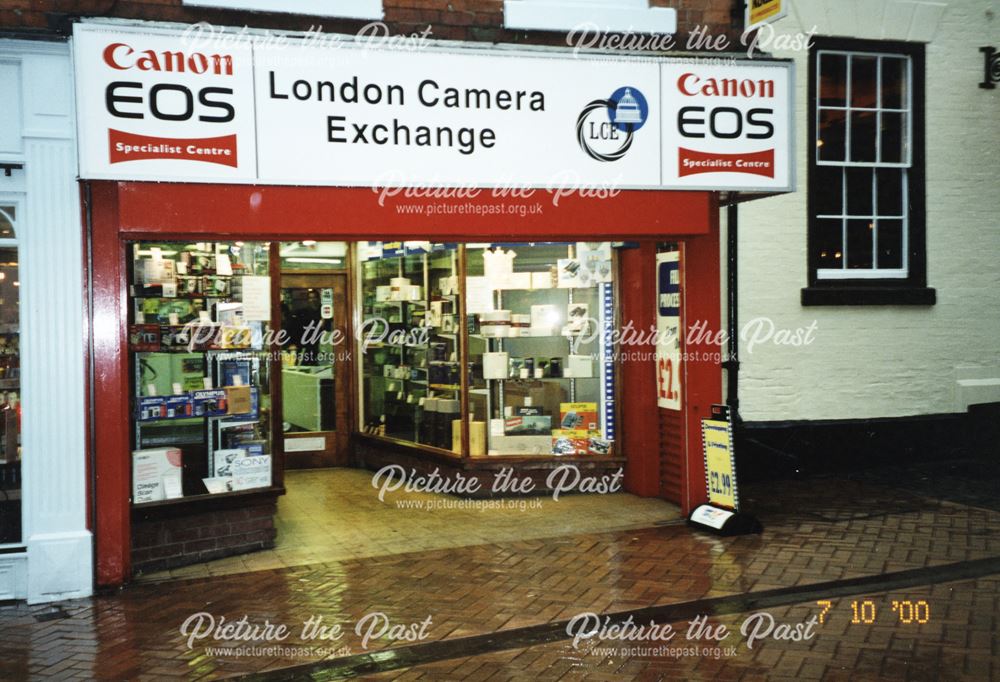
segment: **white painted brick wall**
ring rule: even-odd
[[[884,417],[965,411],[968,400],[1000,400],[1000,89],[979,89],[983,68],[980,46],[1000,46],[1000,3],[980,0],[941,2],[902,2],[898,0],[795,0],[791,14],[776,25],[777,33],[795,33],[816,24],[819,35],[927,41],[926,104],[928,285],[937,289],[938,304],[928,307],[800,306],[800,289],[807,284],[807,98],[808,54],[774,51],[776,57],[796,58],[796,145],[799,192],[744,204],[740,207],[740,324],[759,316],[770,316],[778,327],[804,327],[817,320],[816,342],[805,348],[756,347],[751,354],[742,343],[740,397],[743,417],[748,421]]]

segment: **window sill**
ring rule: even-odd
[[[606,32],[631,32],[665,34],[675,34],[677,27],[676,9],[671,8],[646,6],[645,2],[623,6],[609,1],[604,3],[578,0],[504,0],[504,27],[510,29],[551,31],[590,30],[595,29]]]
[[[888,305],[929,306],[936,304],[936,290],[928,287],[898,286],[835,286],[826,285],[806,287],[801,290],[801,305],[806,306],[843,306]]]
[[[275,498],[285,494],[285,489],[279,485],[269,487],[259,488],[223,493],[194,495],[158,501],[132,504],[132,516],[134,520],[146,520],[178,517],[224,509],[245,507],[252,501],[267,498]]]

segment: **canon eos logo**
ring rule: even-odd
[[[734,106],[684,106],[678,110],[678,130],[684,138],[713,138],[726,140],[744,137],[748,139],[771,139],[775,130],[773,123],[774,110],[768,107],[758,106],[745,111]],[[678,78],[677,89],[683,95],[689,97],[701,96],[705,97],[738,98],[761,100],[775,98],[775,82],[769,79],[703,78],[693,73],[685,73]]]
[[[187,121],[193,119],[210,123],[226,123],[235,119],[235,108],[229,101],[234,92],[232,88],[212,86],[193,89],[182,83],[169,82],[169,75],[151,86],[137,81],[111,81],[105,89],[105,103],[107,111],[114,117],[126,119],[144,119],[148,116],[163,121]],[[102,54],[103,60],[109,67],[118,71],[134,70],[170,74],[190,74],[214,76],[233,76],[233,60],[231,55],[192,53],[173,51],[136,50],[128,44],[119,42],[107,45]]]

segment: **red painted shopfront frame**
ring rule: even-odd
[[[621,191],[610,197],[563,196],[555,206],[549,193],[540,192],[538,198],[493,196],[488,190],[473,198],[445,197],[415,198],[398,195],[379,200],[379,194],[367,188],[340,188],[93,181],[89,183],[91,252],[93,397],[88,409],[95,411],[91,458],[94,473],[96,561],[96,583],[102,587],[122,585],[131,578],[130,495],[130,413],[127,326],[126,244],[138,240],[239,238],[249,240],[369,240],[414,239],[442,241],[578,241],[592,239],[638,241],[638,247],[622,250],[620,257],[621,315],[638,329],[655,329],[655,255],[657,242],[683,242],[685,251],[685,319],[702,320],[717,330],[720,323],[720,270],[718,194],[706,192],[654,191]],[[627,459],[626,490],[646,497],[659,495],[659,433],[653,345],[627,348],[643,358],[621,362],[620,444]],[[706,500],[700,437],[700,421],[721,398],[721,369],[717,361],[685,362],[684,402],[686,433],[682,512]],[[398,209],[402,206],[427,205],[446,207],[433,216]],[[709,358],[720,349],[696,343],[685,348],[689,355],[701,352]],[[522,216],[510,207],[537,203],[542,210]]]

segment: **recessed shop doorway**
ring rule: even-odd
[[[352,348],[350,331],[349,276],[347,269],[347,246],[342,242],[318,242],[308,240],[281,244],[281,261],[279,285],[281,325],[284,337],[281,347],[281,389],[278,413],[280,417],[286,469],[300,469],[345,466],[349,463],[348,446],[350,426]]]

